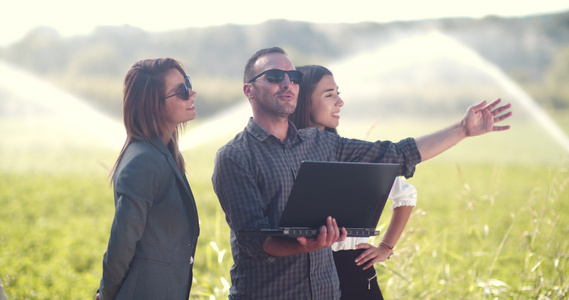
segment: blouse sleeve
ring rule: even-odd
[[[390,193],[388,198],[393,200],[393,203],[390,208],[393,210],[398,207],[405,206],[416,206],[417,200],[417,192],[416,188],[412,185],[408,183],[401,177],[396,177]]]

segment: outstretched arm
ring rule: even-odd
[[[508,104],[495,108],[501,101],[500,98],[487,105],[486,101],[476,104],[468,108],[462,120],[458,123],[446,128],[433,133],[415,139],[423,161],[427,160],[438,155],[456,144],[465,138],[484,134],[489,132],[506,130],[510,128],[510,125],[500,126],[494,125],[503,120],[508,118],[512,115],[512,111],[507,111],[512,105]]]

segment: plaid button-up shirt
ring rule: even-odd
[[[387,141],[370,142],[359,140],[343,138],[335,134],[309,127],[298,131],[290,122],[287,139],[283,143],[251,119],[245,129],[219,150],[216,156],[212,182],[231,230],[230,240],[234,264],[231,270],[232,287],[230,289],[232,299],[340,299],[339,283],[330,247],[308,253],[283,257],[273,257],[264,252],[262,245],[265,237],[239,235],[239,230],[277,227],[302,160],[325,161],[368,162],[400,163],[399,175],[409,177],[413,175],[416,164],[420,162],[421,158],[414,139],[410,138],[394,143]]]

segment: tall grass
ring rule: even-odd
[[[396,254],[392,259],[376,265],[380,285],[388,299],[566,299],[569,294],[569,196],[567,192],[569,181],[567,169],[563,166],[551,168],[493,164],[456,164],[445,161],[433,161],[419,167],[416,177],[409,180],[419,191],[419,202],[402,237],[396,247]],[[34,174],[5,172],[0,175],[0,274],[8,299],[87,299],[93,297],[100,279],[102,259],[114,210],[111,192],[105,172],[88,175],[68,174]],[[188,157],[190,183],[197,200],[202,228],[196,258],[191,299],[225,299],[230,285],[229,272],[232,261],[229,245],[229,231],[210,182],[214,148]],[[387,209],[380,222],[380,229],[386,229],[391,212]]]
[[[530,149],[537,140],[537,128],[516,126],[508,135],[487,135],[474,143],[464,142],[441,157],[420,164],[414,177],[408,180],[419,190],[419,200],[405,231],[396,246],[396,255],[384,263],[376,264],[379,283],[387,299],[567,299],[569,294],[569,222],[568,163],[553,154],[557,150],[542,151],[550,145],[544,143]],[[101,277],[101,263],[114,213],[113,199],[107,171],[113,163],[116,153],[99,152],[86,148],[61,147],[52,151],[44,148],[14,147],[9,140],[0,150],[0,279],[8,299],[91,299],[94,295]],[[220,145],[213,142],[184,152],[188,167],[188,178],[196,199],[201,223],[201,230],[194,268],[194,280],[191,299],[226,299],[230,285],[229,270],[232,264],[229,242],[229,230],[211,183],[214,154]],[[377,127],[383,130],[372,134],[398,137],[412,135]],[[388,224],[391,211],[386,209],[378,227],[383,231]],[[492,144],[493,152],[482,150],[485,144]],[[543,156],[538,161],[533,153],[539,153]],[[392,128],[404,128],[404,124]]]
[[[106,184],[105,179],[91,176],[15,174],[0,174],[0,274],[8,299],[86,299],[95,293],[100,275],[100,267],[109,229],[108,223],[112,217],[113,207],[108,205],[108,200],[112,200],[109,190],[103,188]]]
[[[566,191],[569,183],[567,168],[550,169],[504,166],[456,166],[453,172],[453,166],[433,166],[426,169],[422,177],[410,180],[419,190],[419,203],[398,245],[398,253],[394,260],[378,265],[379,279],[389,299],[567,299],[569,286],[569,266],[567,262],[569,251],[569,220],[567,220],[569,196]]]

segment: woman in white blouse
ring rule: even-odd
[[[377,280],[375,271],[374,264],[390,258],[394,254],[393,250],[405,227],[417,200],[417,192],[415,187],[405,182],[401,177],[396,178],[389,196],[393,201],[391,208],[393,212],[390,223],[379,245],[375,246],[368,243],[369,238],[351,237],[332,245],[336,266],[338,273],[342,295],[342,299],[383,299]],[[294,113],[289,117],[298,129],[309,127],[314,127],[338,134],[336,128],[339,124],[339,118],[340,109],[344,103],[339,96],[338,88],[330,71],[324,67],[315,65],[298,67],[297,70],[303,72],[303,77],[299,92],[297,106]]]

